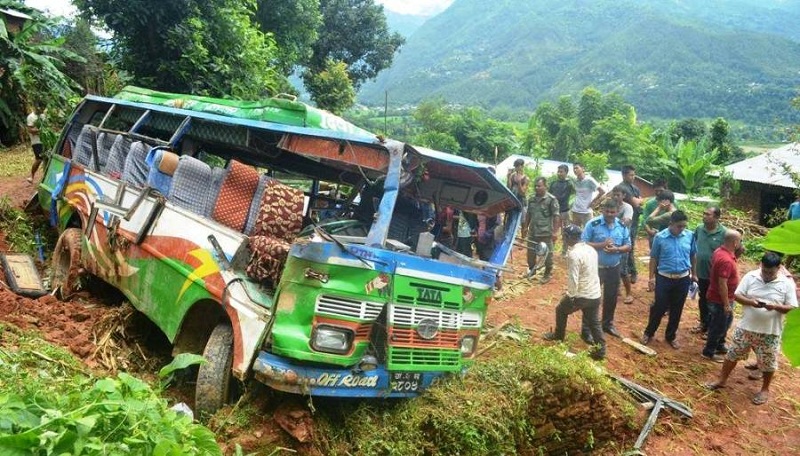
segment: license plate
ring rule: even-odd
[[[393,392],[418,392],[422,383],[422,373],[402,372],[391,372],[391,388]]]

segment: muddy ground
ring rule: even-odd
[[[716,376],[721,366],[700,357],[703,340],[688,331],[697,321],[696,301],[688,301],[678,338],[680,350],[671,349],[663,340],[665,321],[651,346],[659,353],[654,357],[646,357],[617,339],[608,337],[608,359],[604,363],[608,370],[690,406],[695,416],[689,421],[663,410],[654,431],[649,437],[644,448],[648,455],[697,454],[753,455],[768,454],[799,454],[800,447],[800,369],[791,368],[784,358],[773,382],[770,402],[761,406],[752,405],[751,398],[761,384],[747,378],[748,371],[739,365],[732,375],[727,388],[714,394],[701,386]],[[24,328],[38,329],[49,342],[67,347],[87,364],[87,368],[101,375],[114,369],[129,370],[150,377],[168,360],[168,347],[147,329],[147,325],[121,310],[105,290],[101,300],[87,293],[78,295],[71,302],[60,302],[49,296],[34,300],[18,296],[3,288],[0,292],[0,319]],[[545,285],[521,279],[524,268],[524,252],[518,248],[510,262],[516,271],[506,275],[503,290],[490,307],[487,323],[495,325],[510,321],[530,330],[532,343],[545,343],[540,336],[554,325],[554,309],[565,288],[563,259],[557,254],[554,280]],[[277,425],[274,416],[275,401],[265,401],[262,406],[263,413],[250,417],[249,422],[219,426],[215,429],[224,448],[229,452],[238,441],[245,449],[257,447],[266,440],[278,446],[291,447],[303,454],[315,453],[311,447],[296,442]],[[641,279],[634,287],[635,301],[631,304],[619,303],[616,320],[618,329],[626,336],[638,340],[646,323],[648,307],[653,295],[645,291],[646,284]],[[0,196],[8,196],[20,207],[33,192],[23,177],[15,178],[0,178]],[[126,356],[116,357],[107,350],[105,337],[120,338],[119,331],[109,335],[110,322],[115,319],[127,319],[128,333],[121,335],[133,342],[125,346]],[[579,315],[573,315],[568,324],[568,343],[574,351],[585,350],[585,346],[576,335],[580,324]],[[170,391],[176,401],[192,402],[191,390],[184,387]],[[644,241],[638,244],[639,256],[648,251]],[[0,233],[0,251],[7,251],[3,233]],[[753,268],[753,264],[741,264],[742,272]],[[641,277],[646,277],[644,266],[640,265]],[[291,416],[291,409],[277,416]],[[490,348],[482,356],[492,356]]]

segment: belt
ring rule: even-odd
[[[658,274],[664,277],[672,279],[680,279],[689,276],[689,271],[685,271],[681,273],[668,273],[660,272],[659,270]]]
[[[619,266],[619,263],[617,263],[617,264],[609,266],[605,266],[601,265],[597,267],[600,269],[610,269],[615,268]]]

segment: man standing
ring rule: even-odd
[[[665,334],[665,340],[674,349],[680,349],[676,337],[690,282],[698,280],[695,274],[696,256],[696,247],[692,233],[686,230],[688,219],[684,211],[676,210],[671,214],[668,228],[659,232],[654,238],[650,256],[648,290],[655,288],[655,301],[650,308],[648,322],[641,341],[642,345],[648,345],[658,328],[665,313],[669,313],[668,322]]]
[[[634,208],[624,200],[628,197],[627,188],[621,185],[617,185],[612,189],[611,194],[612,198],[617,201],[620,210],[617,216],[620,220],[630,231],[634,214]],[[628,257],[634,253],[630,250],[621,260],[620,272],[621,278],[626,294],[623,302],[630,305],[633,301],[631,282],[632,283],[629,267]],[[633,247],[634,238],[631,235],[631,250]]]
[[[737,268],[737,259],[735,253],[741,244],[741,235],[738,231],[729,229],[724,231],[724,241],[719,249],[715,250],[712,257],[709,275],[710,279],[710,285],[707,290],[708,304],[708,317],[707,322],[708,334],[702,356],[722,363],[723,358],[719,355],[727,354],[725,339],[727,332],[733,320],[734,293],[739,283],[739,276]],[[698,242],[698,271],[699,267],[700,248]]]
[[[598,360],[605,358],[606,344],[598,315],[601,293],[598,272],[598,256],[596,250],[580,240],[581,236],[581,228],[571,224],[564,228],[562,235],[569,249],[567,260],[567,292],[556,308],[556,324],[554,332],[550,332],[543,335],[544,340],[564,340],[567,316],[581,309],[583,326],[588,326],[593,341],[597,346],[589,353],[591,357]]]
[[[662,192],[668,189],[666,179],[662,178],[654,179],[653,187],[654,189],[654,196],[646,201],[641,215],[641,219],[639,228],[646,231],[648,236],[648,245],[652,247],[652,237],[660,230],[653,230],[648,227],[645,222],[650,215],[656,208],[658,204],[658,198]],[[676,209],[677,205],[675,205]]]
[[[32,183],[43,159],[43,145],[40,138],[40,130],[39,125],[41,120],[43,120],[43,115],[38,114],[35,105],[31,110],[26,119],[27,128],[30,138],[34,159],[31,169],[31,173],[30,177],[26,179],[28,183]]]
[[[586,224],[593,215],[591,207],[594,201],[602,196],[605,192],[602,188],[597,186],[594,181],[586,176],[584,164],[577,162],[573,164],[573,171],[576,176],[575,186],[576,196],[571,209],[572,222],[584,228]],[[593,195],[596,189],[599,194],[593,200]]]
[[[772,252],[768,252],[761,258],[761,269],[746,273],[735,291],[735,301],[743,305],[743,316],[734,332],[732,346],[727,354],[718,379],[706,385],[708,389],[714,390],[724,387],[730,374],[739,360],[746,359],[751,349],[756,355],[757,365],[763,374],[761,390],[751,399],[754,405],[762,405],[768,401],[770,384],[778,365],[777,360],[785,316],[790,311],[798,306],[795,287],[792,281],[779,273],[781,262],[780,256]]]
[[[635,247],[643,200],[641,197],[640,189],[634,184],[636,175],[635,167],[631,165],[624,165],[621,170],[623,182],[619,185],[626,189],[628,194],[626,197],[625,202],[631,205],[633,209],[633,215],[631,223],[629,227],[631,240],[631,249],[626,258],[627,264],[627,271],[629,275],[630,283],[636,283],[638,278],[638,273],[635,262]]]
[[[557,179],[550,184],[549,191],[558,200],[560,211],[560,225],[564,225],[568,223],[569,219],[569,201],[570,197],[575,191],[575,185],[567,178],[569,170],[567,164],[560,164],[557,169]],[[562,256],[567,256],[567,250],[566,239],[562,238]]]
[[[553,247],[556,236],[559,213],[559,203],[553,195],[547,192],[546,178],[540,176],[534,180],[534,194],[528,201],[526,218],[522,230],[522,235],[527,241],[527,250],[528,278],[535,272],[534,267],[536,263],[536,250],[532,247],[541,242],[545,243],[548,248],[545,260],[545,268],[543,276],[539,282],[543,284],[548,283],[551,279],[553,264]]]
[[[602,330],[615,337],[621,337],[614,324],[614,317],[620,282],[620,266],[625,253],[630,250],[630,239],[628,230],[617,217],[618,207],[616,200],[610,199],[603,202],[601,215],[590,220],[583,231],[582,240],[597,250],[599,278],[602,288]],[[590,329],[585,325],[582,330],[582,336],[585,341],[590,338]]]
[[[645,219],[645,228],[648,233],[648,236],[653,237],[659,232],[665,229],[669,226],[671,213],[675,211],[677,208],[674,203],[674,194],[669,190],[664,190],[656,197],[657,205],[655,208]]]
[[[529,182],[529,178],[524,174],[524,160],[520,158],[515,160],[513,164],[513,169],[509,172],[507,180],[507,186],[516,197],[523,203],[526,201]]]
[[[710,284],[710,272],[712,257],[716,249],[722,245],[726,229],[719,221],[721,214],[720,208],[712,205],[707,207],[703,213],[703,223],[695,229],[694,234],[697,251],[697,268],[696,273],[698,278],[699,294],[698,302],[700,323],[689,332],[705,334],[708,330],[709,309],[708,300],[706,295]]]

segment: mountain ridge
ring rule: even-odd
[[[409,39],[390,69],[381,74],[376,82],[367,83],[359,94],[359,103],[381,105],[387,89],[391,105],[416,104],[424,99],[440,96],[452,103],[532,109],[544,100],[553,100],[562,95],[577,95],[585,86],[593,86],[604,92],[619,92],[646,117],[724,117],[762,124],[776,118],[791,121],[800,118],[787,107],[800,83],[800,42],[785,34],[758,31],[768,25],[759,23],[748,29],[737,29],[722,24],[728,17],[721,14],[714,23],[691,18],[703,5],[696,1],[539,0],[534,4],[504,0],[485,2],[477,0],[456,0],[446,11],[427,20]],[[800,7],[776,0],[761,0],[762,9],[781,4],[784,18],[800,17]],[[730,15],[756,4],[753,0],[730,0]],[[668,5],[683,5],[685,11],[668,17]],[[720,0],[710,0],[711,5],[726,4]]]

